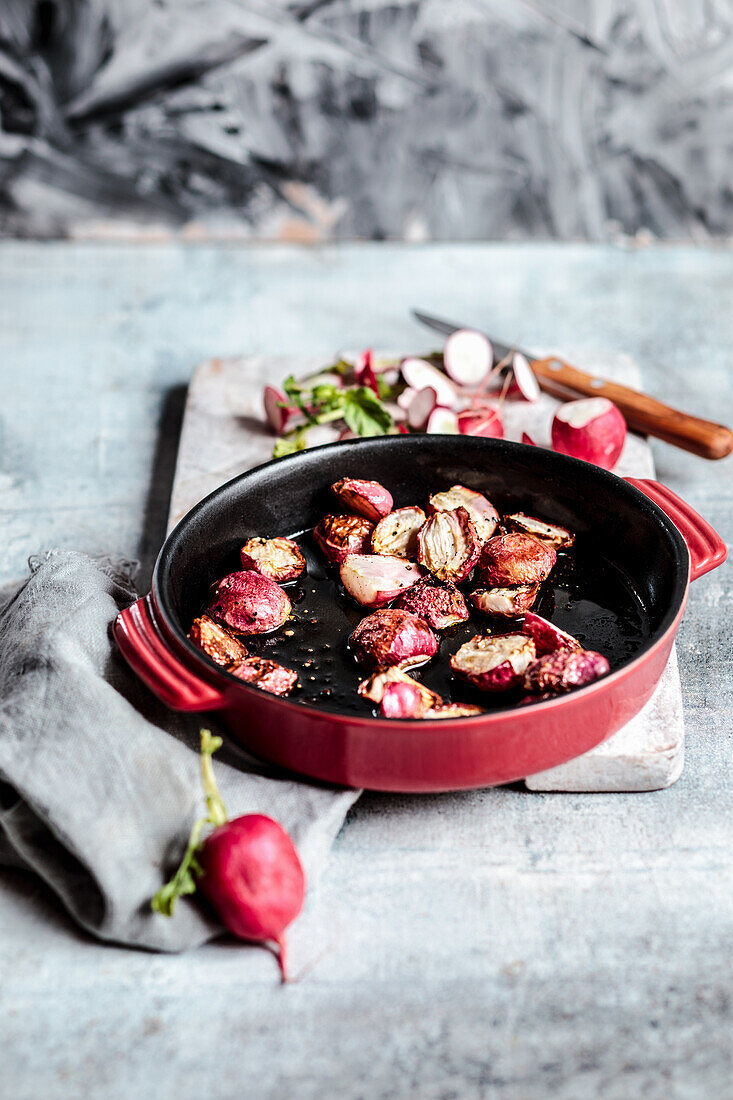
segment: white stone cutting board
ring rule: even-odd
[[[207,360],[197,368],[189,388],[170,507],[169,530],[201,499],[230,478],[270,458],[274,440],[262,417],[262,387],[267,383],[279,384],[288,375],[302,376],[328,365],[326,357],[250,357]],[[646,791],[668,787],[681,775],[684,755],[684,731],[680,685],[675,648],[653,698],[628,725],[594,750],[565,764],[525,779],[528,789],[539,791]],[[544,394],[533,406],[524,402],[506,401],[502,413],[507,438],[519,440],[524,430],[539,444],[546,444],[556,400]],[[564,349],[564,357],[591,372],[640,389],[638,366],[626,355]],[[651,451],[643,438],[630,434],[615,472],[621,476],[654,477]]]

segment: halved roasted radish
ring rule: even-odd
[[[350,636],[349,645],[356,660],[365,667],[376,669],[396,665],[405,668],[423,664],[437,653],[439,640],[424,621],[406,611],[395,609],[385,608],[363,618]]]
[[[240,552],[243,569],[252,569],[270,578],[280,584],[294,580],[302,574],[306,567],[305,559],[298,546],[293,540],[282,537],[270,539],[255,537],[247,540]]]
[[[459,429],[461,434],[486,438],[504,438],[504,425],[497,410],[486,408],[477,409],[468,409],[458,414]]]
[[[525,671],[535,658],[534,642],[524,634],[514,633],[494,636],[477,635],[462,645],[450,661],[451,668],[455,675],[472,684],[480,690],[492,692],[509,690],[519,685],[522,681]]]
[[[418,550],[417,535],[427,518],[422,509],[417,506],[406,506],[390,513],[379,521],[372,534],[371,547],[374,553],[387,556],[395,556],[412,560],[416,559]]]
[[[486,587],[500,587],[539,584],[548,577],[556,561],[557,556],[555,550],[529,535],[521,533],[512,533],[493,537],[484,546],[479,563],[479,572]]]
[[[491,503],[483,494],[462,485],[454,485],[448,490],[434,494],[429,498],[428,511],[431,515],[439,511],[452,511],[460,507],[465,508],[471,519],[481,540],[486,541],[494,535],[499,519],[499,514]]]
[[[187,637],[196,645],[206,653],[209,658],[222,667],[226,668],[247,656],[247,649],[241,642],[224,627],[205,614],[194,619]]]
[[[443,630],[468,620],[469,614],[464,597],[457,587],[449,581],[443,581],[432,575],[420,579],[411,587],[399,595],[394,606],[409,611],[423,619],[435,630]]]
[[[443,360],[446,372],[458,385],[471,387],[478,386],[486,377],[493,365],[493,348],[488,338],[478,331],[467,329],[461,329],[452,333],[445,342],[443,352]]]
[[[391,512],[393,505],[393,499],[391,493],[378,482],[369,480],[343,477],[331,487],[334,494],[341,503],[352,512],[365,517],[371,521],[376,522]]]
[[[426,431],[431,434],[460,434],[458,415],[448,408],[437,406],[431,413],[428,419],[426,427]]]
[[[417,686],[427,708],[442,703],[441,697],[421,683],[416,681],[398,666],[390,666],[375,673],[366,680],[360,683],[357,690],[359,695],[377,704],[381,703],[385,688],[390,684],[398,682]]]
[[[313,533],[313,539],[330,562],[340,564],[351,554],[359,554],[369,549],[374,525],[363,516],[331,514],[323,517],[315,527]]]
[[[418,534],[418,562],[441,580],[459,583],[467,577],[477,560],[481,551],[482,542],[468,512],[464,506],[450,511],[438,511],[431,515]]]
[[[410,387],[416,390],[421,390],[427,387],[434,388],[439,404],[448,408],[453,407],[458,397],[456,389],[450,379],[441,371],[430,363],[423,359],[411,357],[403,360],[400,368],[405,383]]]
[[[421,575],[420,567],[402,558],[390,557],[373,554],[350,554],[340,567],[341,581],[349,594],[360,604],[367,607],[381,607],[390,602],[404,589],[409,587],[417,581]]]
[[[577,650],[582,649],[581,643],[571,635],[563,631],[554,624],[529,610],[525,616],[522,628],[523,632],[533,639],[538,657],[553,652],[559,649],[568,649]]]
[[[527,515],[521,512],[504,517],[504,525],[510,531],[515,531],[527,534],[556,549],[569,547],[575,542],[575,535],[567,529],[558,525],[548,523],[536,517]]]
[[[523,615],[535,602],[539,589],[539,584],[522,586],[486,588],[476,590],[471,593],[469,597],[472,603],[477,609],[485,614],[496,617],[513,618]]]
[[[622,451],[627,431],[625,420],[616,405],[606,398],[599,397],[582,399],[564,404],[556,412],[552,423],[551,436],[554,450],[595,464],[610,471],[615,465]]]
[[[228,670],[237,678],[262,690],[275,695],[282,696],[289,694],[298,682],[297,673],[272,660],[256,656],[248,656],[233,666]]]
[[[271,385],[266,385],[263,392],[263,404],[266,417],[271,428],[278,434],[282,434],[300,414],[300,410],[289,402],[287,397],[283,391]]]
[[[528,666],[524,674],[523,685],[526,691],[539,694],[565,692],[593,681],[609,672],[609,661],[597,652],[582,649],[574,650],[565,648],[556,650],[540,657]]]
[[[512,366],[513,378],[522,397],[529,402],[535,402],[540,397],[540,388],[529,361],[521,352],[515,352],[512,358]]]

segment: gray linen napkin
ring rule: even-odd
[[[55,551],[31,562],[31,576],[0,610],[0,863],[28,868],[43,878],[77,922],[100,939],[163,951],[179,951],[201,943],[219,933],[222,927],[190,898],[180,900],[172,920],[151,912],[148,902],[181,856],[191,824],[203,807],[198,768],[199,729],[202,723],[216,730],[208,716],[177,715],[164,708],[133,675],[117,651],[109,629],[118,611],[136,599],[129,563],[93,560],[79,553]],[[294,839],[312,887],[347,812],[359,793],[295,781],[255,762],[225,738],[225,744],[214,757],[215,774],[230,816],[259,811],[277,819]]]

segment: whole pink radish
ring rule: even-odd
[[[625,420],[616,405],[605,397],[583,399],[563,404],[555,414],[551,430],[553,450],[596,464],[607,470],[613,469],[622,451],[627,431]]]
[[[152,910],[167,916],[173,916],[175,902],[179,897],[194,893],[199,886],[228,930],[238,937],[251,942],[276,944],[282,980],[287,981],[285,930],[301,911],[305,895],[305,875],[293,842],[283,828],[274,820],[262,814],[248,814],[229,820],[214,778],[211,757],[222,744],[221,739],[201,729],[201,776],[207,804],[207,815],[194,823],[181,864],[172,879],[164,885],[151,901]],[[206,825],[213,825],[214,829],[202,842],[201,837]]]

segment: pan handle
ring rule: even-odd
[[[225,697],[223,693],[200,678],[181,662],[166,645],[157,628],[150,594],[119,613],[113,625],[113,633],[121,653],[135,673],[160,700],[174,710],[193,712],[217,709],[224,705]]]
[[[725,542],[709,523],[705,520],[688,504],[674,492],[659,482],[649,479],[626,478],[625,480],[658,505],[679,530],[687,544],[690,556],[690,579],[694,580],[722,564],[727,559],[727,547]]]

